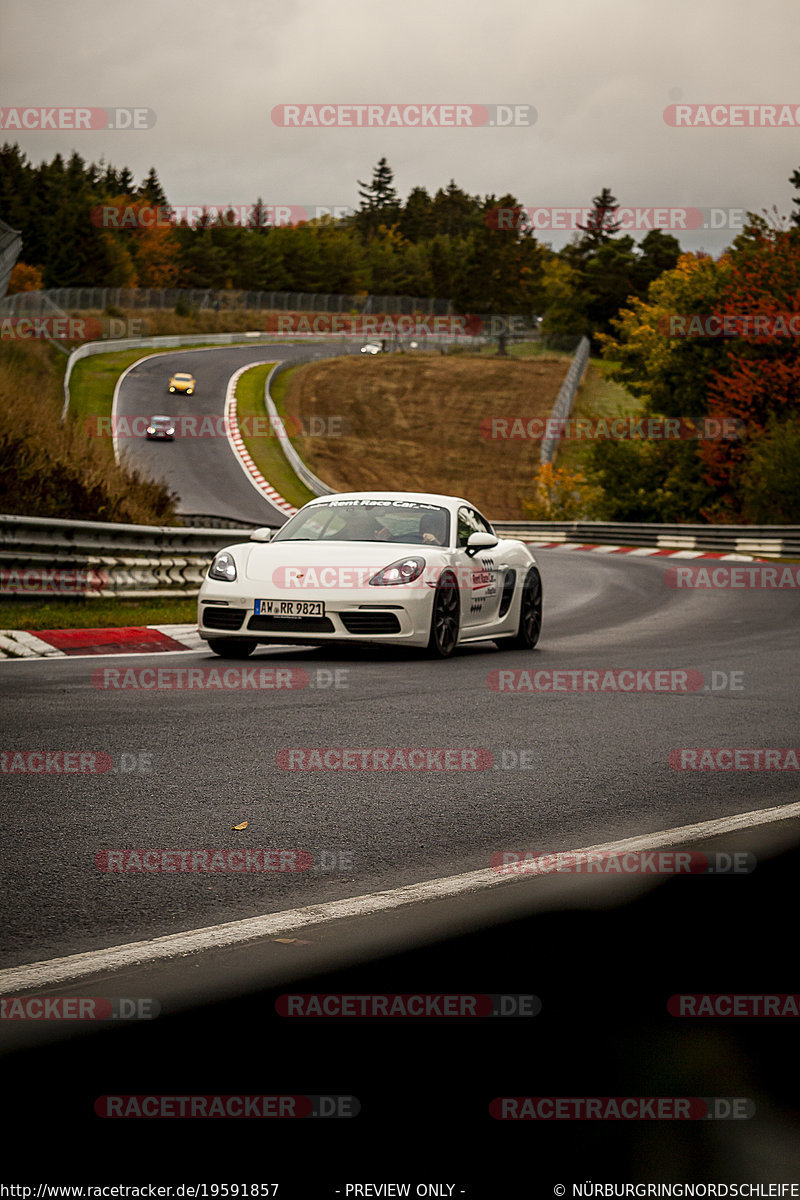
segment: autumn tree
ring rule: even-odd
[[[32,291],[37,291],[43,289],[43,279],[40,269],[22,262],[18,262],[11,269],[7,290],[7,295]]]
[[[764,218],[749,213],[749,222],[730,250],[730,266],[715,312],[738,320],[737,336],[722,340],[724,360],[710,377],[708,412],[711,418],[740,420],[744,424],[745,436],[734,441],[706,441],[700,450],[707,478],[720,495],[707,512],[713,520],[739,521],[743,515],[743,478],[748,462],[753,464],[753,443],[760,442],[771,423],[774,432],[777,425],[798,420],[800,410],[800,227],[774,228]],[[744,323],[743,318],[762,317],[762,324]]]

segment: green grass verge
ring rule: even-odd
[[[605,369],[608,365],[602,360],[591,358],[573,405],[571,418],[580,418],[593,420],[622,418],[635,415],[641,411],[641,403],[627,392],[621,385],[606,378]],[[566,440],[561,442],[556,454],[555,465],[573,470],[585,471],[587,460],[593,442],[586,440]]]
[[[0,601],[0,629],[22,629],[27,630],[77,628],[100,628],[170,624],[195,624],[197,614],[196,594],[185,597],[168,597],[139,600],[112,597],[28,602],[24,601]]]
[[[91,356],[80,360],[75,364],[70,379],[70,401],[69,414],[72,421],[87,430],[87,436],[92,436],[97,430],[91,418],[98,416],[110,416],[115,386],[120,375],[124,370],[144,356],[139,349]],[[109,455],[113,459],[113,442],[110,436],[97,438]]]
[[[290,503],[299,508],[315,495],[297,478],[283,451],[281,440],[272,432],[262,435],[256,434],[253,430],[264,427],[267,416],[264,400],[265,383],[273,365],[269,364],[251,368],[240,377],[236,392],[238,421],[247,450],[266,479]],[[286,385],[282,383],[289,371],[280,375],[272,392],[279,414],[284,415],[283,397]],[[275,396],[279,389],[280,401]]]

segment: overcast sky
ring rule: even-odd
[[[154,165],[170,202],[177,205],[269,203],[279,205],[357,206],[357,179],[368,180],[379,157],[387,157],[401,198],[418,184],[433,192],[453,179],[470,194],[511,193],[529,207],[585,206],[606,185],[624,206],[789,211],[795,193],[787,179],[800,164],[800,4],[795,0],[560,0],[464,0],[436,5],[429,0],[290,0],[136,0],[128,5],[115,0],[27,0],[23,5],[2,0],[0,67],[3,106],[128,106],[154,109],[156,125],[142,131],[2,131],[0,139],[19,142],[33,162],[72,152],[130,167],[138,181]],[[273,107],[284,104],[529,104],[537,111],[534,125],[507,128],[286,128],[272,122]],[[787,104],[798,110],[796,127],[675,128],[666,123],[663,110],[672,104]],[[736,235],[719,216],[722,229],[679,234],[683,247],[718,252]],[[540,240],[561,246],[568,235],[541,231]]]

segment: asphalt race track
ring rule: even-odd
[[[164,413],[175,418],[197,416],[197,428],[202,429],[202,417],[219,418],[218,427],[222,428],[227,383],[233,374],[248,363],[287,361],[309,354],[309,346],[258,343],[248,347],[217,348],[150,355],[125,374],[118,391],[115,415],[121,429],[139,429],[134,420]],[[179,496],[178,510],[182,513],[208,515],[274,526],[283,525],[287,516],[257,491],[239,465],[226,436],[180,436],[180,425],[174,441],[149,440],[143,436],[121,436],[118,449],[131,465],[168,484]],[[168,393],[168,380],[175,371],[190,372],[197,379],[197,390],[192,396]],[[340,347],[333,351],[324,348],[313,348],[317,357],[343,353]]]
[[[4,774],[0,883],[5,920],[1,970],[336,901],[487,870],[498,852],[564,852],[799,803],[797,770],[675,770],[669,754],[683,748],[797,748],[798,590],[694,589],[668,586],[679,560],[547,549],[538,553],[545,599],[542,639],[533,653],[468,647],[444,663],[378,648],[261,648],[242,665],[199,652],[0,663],[4,751],[79,751],[110,755],[116,770],[95,774]],[[102,1031],[2,1022],[5,1120],[33,1113],[19,1146],[33,1157],[51,1126],[107,1166],[168,1153],[167,1180],[236,1179],[241,1139],[257,1139],[261,1178],[288,1181],[281,1196],[334,1196],[345,1180],[367,1178],[368,1149],[380,1156],[382,1177],[452,1181],[455,1196],[549,1196],[573,1179],[794,1180],[798,1174],[797,1021],[676,1021],[666,1013],[672,993],[796,993],[796,902],[800,816],[686,841],[687,845],[755,856],[756,870],[740,875],[613,879],[574,875],[511,879],[499,886],[329,923],[323,907],[303,930],[197,954],[95,972],[70,985],[44,980],[35,995],[157,997],[163,1016]],[[291,985],[298,993],[532,993],[542,998],[542,1013],[531,1021],[287,1021],[276,1014],[276,999]],[[98,1095],[355,1094],[362,1108],[357,1120],[214,1123],[213,1140],[204,1121],[101,1121],[93,1109]],[[526,1095],[750,1097],[757,1115],[743,1122],[500,1122],[487,1115],[493,1097]],[[167,456],[184,505],[211,513],[223,495],[241,520],[261,502],[236,464],[215,474],[226,440],[188,446],[135,444],[143,465]],[[486,770],[287,770],[284,750],[395,747],[490,751]],[[674,692],[494,691],[495,671],[672,670],[702,674],[697,690]],[[263,850],[305,851],[308,871],[103,871],[103,853],[116,850]],[[125,414],[221,410],[225,381],[258,349],[180,358],[199,378],[198,396],[177,402],[153,396],[141,367],[128,376],[119,398]],[[305,672],[307,687],[161,689],[125,686],[159,668]]]
[[[467,648],[445,663],[374,650],[261,648],[245,665],[303,668],[310,685],[290,690],[152,690],[99,685],[102,668],[233,666],[207,653],[2,663],[1,680],[8,749],[104,750],[126,773],[6,775],[4,886],[26,903],[8,908],[3,966],[489,867],[492,853],[515,848],[541,853],[583,847],[799,800],[796,771],[677,771],[668,764],[671,750],[687,747],[790,747],[796,745],[796,681],[788,667],[798,650],[798,597],[791,591],[673,589],[664,583],[673,562],[545,550],[540,555],[546,597],[540,648],[527,655],[486,646]],[[302,848],[330,863],[342,852],[352,855],[352,869],[265,874],[173,874],[112,876],[94,867],[98,851],[122,848],[261,847]],[[487,686],[489,672],[531,665],[541,668],[684,668],[731,679],[741,688],[680,694],[500,693]],[[489,770],[284,770],[275,761],[280,750],[298,747],[424,747],[489,749],[496,762]],[[235,834],[230,827],[246,819],[249,829]],[[516,764],[523,749],[531,766],[521,769]]]

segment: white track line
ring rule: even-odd
[[[0,995],[57,984],[136,965],[148,965],[207,950],[226,948],[249,941],[349,917],[361,917],[415,903],[444,899],[504,884],[511,886],[519,877],[508,877],[490,868],[394,889],[231,922],[95,951],[35,963],[0,971]],[[777,821],[800,817],[800,802],[749,812],[622,840],[617,842],[562,852],[573,855],[601,853],[610,855],[649,850],[686,843]]]

